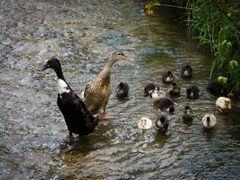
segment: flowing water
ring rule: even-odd
[[[0,129],[1,140],[0,151],[0,179],[150,179],[238,179],[240,168],[240,121],[239,102],[235,101],[233,112],[222,115],[216,112],[214,105],[216,98],[210,95],[205,89],[208,81],[212,57],[187,38],[184,28],[178,25],[176,16],[172,16],[175,9],[160,9],[158,17],[147,17],[144,12],[144,2],[127,0],[100,0],[77,0],[39,0],[0,1],[0,25],[1,29],[0,40],[0,94],[1,114]],[[68,133],[63,117],[56,104],[57,92],[55,73],[51,70],[40,73],[36,71],[43,61],[53,56],[58,57],[61,61],[64,74],[67,81],[79,95],[88,81],[97,75],[106,62],[111,52],[119,49],[136,61],[132,63],[120,62],[114,65],[112,71],[112,78],[113,92],[110,98],[107,110],[111,118],[107,121],[101,122],[92,134],[69,141],[67,137]],[[161,74],[167,70],[173,71],[176,81],[182,86],[181,97],[173,99],[177,104],[175,113],[169,116],[170,124],[166,135],[158,133],[155,127],[142,133],[137,127],[137,123],[142,116],[146,116],[155,121],[161,111],[153,107],[151,99],[143,96],[144,85],[149,82],[160,84],[166,91],[169,87],[161,83]],[[200,117],[209,112],[215,114],[219,122],[213,131],[204,132]],[[121,81],[129,82],[130,92],[128,99],[121,101],[116,98],[115,93],[116,85]],[[185,125],[181,120],[182,107],[186,104],[190,104],[194,110],[195,116],[192,125]],[[188,100],[185,93],[186,87],[191,84],[196,84],[200,89],[200,98],[196,100]],[[189,80],[180,79],[180,67],[185,64],[191,64],[193,68],[193,78]]]

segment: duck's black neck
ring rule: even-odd
[[[65,79],[61,68],[57,68],[59,69],[54,69],[54,70],[56,73],[58,78],[64,80],[65,82]]]

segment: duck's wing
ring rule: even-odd
[[[74,110],[78,111],[82,111],[83,113],[90,114],[90,113],[85,104],[77,94],[73,93],[73,95],[74,99],[73,104],[74,102],[73,107],[77,108]]]
[[[78,97],[79,98],[76,98],[77,107],[76,105],[77,110],[82,111],[83,115],[84,118],[80,119],[83,121],[85,127],[84,130],[86,134],[91,133],[95,127],[96,127],[99,122],[99,119],[94,117],[87,108],[83,101]]]
[[[91,93],[93,84],[95,82],[91,81],[87,83],[84,91],[84,98],[88,97]]]
[[[81,121],[83,121],[84,125],[88,128],[93,128],[98,124],[99,120],[99,119],[94,117],[87,108],[85,104],[77,95],[77,94],[74,93],[74,105],[73,105],[75,109],[75,112],[79,112],[79,115],[82,115]]]

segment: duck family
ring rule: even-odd
[[[52,58],[46,61],[42,69],[41,70],[43,71],[50,68],[54,70],[58,78],[57,82],[58,95],[57,104],[64,117],[70,137],[74,134],[83,135],[87,135],[93,132],[95,128],[101,120],[107,119],[109,118],[107,114],[106,109],[112,91],[111,78],[111,70],[113,65],[119,60],[127,61],[132,60],[121,51],[117,51],[112,53],[102,71],[93,79],[87,83],[84,92],[82,93],[83,97],[81,98],[75,93],[66,81],[63,75],[61,64],[57,58]],[[153,83],[149,83],[144,86],[144,96],[149,96],[152,100],[154,105],[156,105],[161,111],[165,111],[171,114],[175,112],[175,103],[172,98],[176,98],[180,96],[181,90],[180,86],[174,81],[174,77],[172,71],[168,71],[162,74],[162,81],[164,84],[171,85],[171,89],[168,91],[169,97],[168,97],[166,92],[158,85],[158,86]],[[217,111],[221,113],[230,111],[232,108],[232,102],[229,98],[221,96],[216,100],[215,104]],[[161,114],[156,118],[155,125],[159,131],[166,132],[169,126],[169,117],[165,114]],[[117,85],[115,93],[118,98],[123,98],[128,96],[129,90],[129,85],[125,82],[121,82]],[[202,118],[202,123],[204,128],[209,129],[213,128],[217,122],[216,118],[213,114],[209,113]],[[186,86],[186,98],[194,100],[199,98],[199,88],[195,85]],[[185,105],[182,111],[182,122],[189,122],[193,120],[193,110],[189,105]],[[137,125],[139,129],[144,130],[150,129],[153,125],[152,120],[147,117],[142,117],[139,121]],[[188,79],[192,77],[192,69],[190,65],[182,66],[181,73],[181,77]],[[210,90],[214,89],[215,84],[219,89],[216,94],[221,94],[223,88],[216,83],[211,83],[207,89]]]

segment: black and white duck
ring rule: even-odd
[[[158,87],[155,87],[154,91],[150,94],[150,98],[152,98],[154,104],[157,104],[159,102],[160,98],[166,97],[166,95],[165,91],[163,91],[160,87],[156,86]]]
[[[216,117],[212,114],[205,114],[203,118],[202,117],[202,121],[204,128],[208,129],[212,129],[217,123],[217,121]]]
[[[169,126],[169,120],[167,116],[163,114],[159,116],[155,122],[156,127],[160,130],[158,131],[164,132],[164,134],[167,130]]]
[[[112,92],[111,77],[111,71],[112,67],[117,61],[122,60],[127,61],[132,60],[122,52],[121,51],[117,51],[112,53],[102,71],[97,75],[98,76],[86,84],[86,86],[85,90],[83,94],[85,103],[90,112],[94,114],[100,113],[99,116],[102,119],[109,119],[108,115],[106,112],[106,107],[108,103],[109,99],[110,96]]]
[[[184,78],[191,78],[192,76],[192,67],[189,65],[184,65],[181,70],[181,76]]]
[[[116,90],[116,96],[119,98],[124,98],[128,96],[129,91],[129,87],[128,83],[124,82],[121,82],[117,85]]]
[[[196,85],[193,85],[189,86],[186,90],[187,94],[187,98],[191,99],[195,99],[199,98],[199,94],[200,90],[199,89]]]
[[[150,94],[154,91],[156,87],[155,84],[151,83],[149,83],[145,85],[144,90],[144,96],[150,96]]]
[[[168,72],[163,73],[162,78],[162,82],[168,84],[172,83],[174,81],[174,77],[171,71],[166,71]]]
[[[57,100],[57,104],[64,117],[69,132],[70,138],[72,135],[72,133],[80,135],[86,135],[92,133],[97,125],[99,121],[99,119],[92,116],[92,115],[88,110],[85,105],[75,92],[74,92],[65,80],[62,70],[60,62],[57,58],[52,58],[48,60],[47,60],[41,70],[43,71],[49,68],[50,68],[54,70],[56,74],[58,79],[57,82],[58,96]]]

